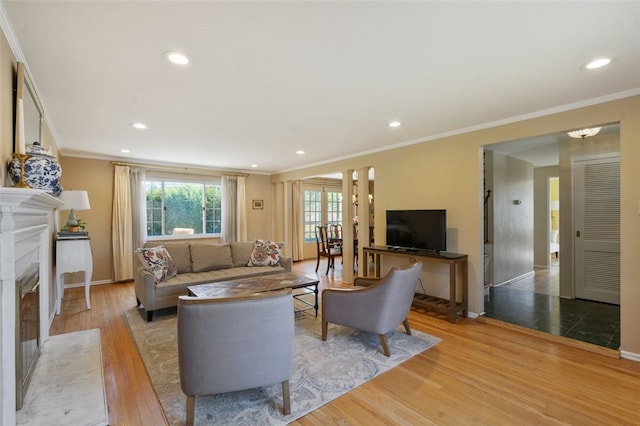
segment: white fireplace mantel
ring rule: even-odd
[[[16,334],[15,330],[16,326],[16,281],[25,271],[27,267],[35,262],[39,263],[40,289],[40,346],[49,338],[50,299],[49,294],[52,277],[52,260],[51,249],[54,232],[53,221],[53,210],[61,206],[63,202],[48,194],[46,190],[0,187],[0,296],[1,302],[0,329],[2,346],[0,352],[1,359],[0,380],[2,385],[0,389],[0,424],[7,425],[15,424],[16,398]]]

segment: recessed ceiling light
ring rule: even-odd
[[[392,121],[388,123],[388,126],[393,128],[401,126],[401,123],[398,121]]]
[[[297,150],[296,153],[298,155],[304,155],[305,153],[305,151],[301,150]]]
[[[128,149],[120,149],[121,154],[122,153],[126,153],[124,154],[130,153],[130,150]]]
[[[584,68],[589,70],[603,67],[611,63],[613,59],[609,58],[599,58],[594,60],[587,63],[584,67]]]
[[[167,60],[175,64],[180,65],[185,65],[189,63],[189,58],[185,55],[179,52],[173,51],[168,51],[163,53],[163,57]]]
[[[257,168],[258,166],[258,164],[251,164],[252,169],[253,168]]]
[[[145,124],[141,122],[136,122],[132,124],[132,128],[133,127],[141,130],[148,129],[148,126]]]

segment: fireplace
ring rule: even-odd
[[[50,195],[44,190],[0,187],[0,324],[1,330],[0,361],[0,425],[16,425],[16,407],[19,406],[18,392],[21,396],[30,377],[29,373],[37,361],[37,353],[49,338],[49,328],[56,305],[61,302],[52,278],[52,241],[54,233],[54,209],[61,206],[62,202]]]
[[[31,377],[40,353],[40,348],[39,328],[40,324],[39,311],[39,264],[33,264],[16,282],[16,312],[17,316],[16,327],[16,410],[21,408]]]

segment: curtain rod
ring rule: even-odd
[[[136,163],[132,163],[112,161],[112,165],[117,165],[124,166],[145,168],[145,169],[161,171],[173,172],[177,173],[182,172],[195,173],[218,176],[229,176],[248,177],[250,174],[242,173],[238,173],[218,171],[215,172],[207,169],[200,168],[196,168],[173,166],[166,166],[146,164]]]

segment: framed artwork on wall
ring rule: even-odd
[[[263,208],[263,200],[252,200],[252,208],[255,210],[262,210]]]

